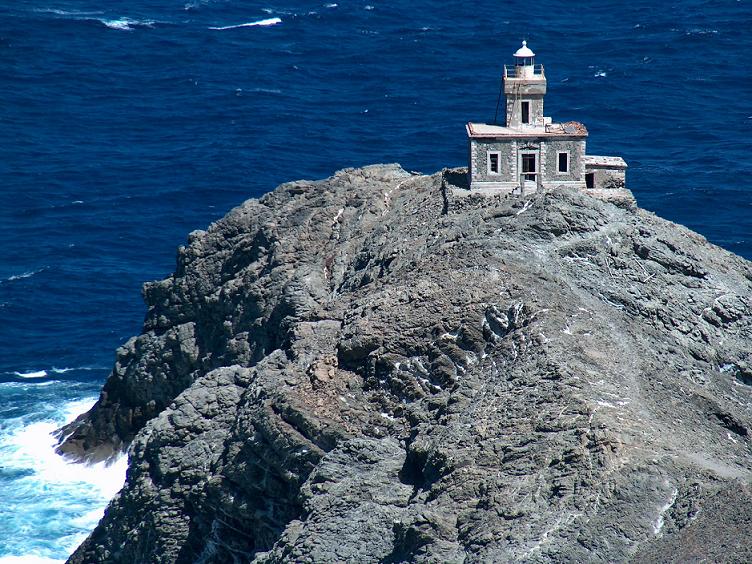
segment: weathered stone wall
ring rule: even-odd
[[[587,172],[592,172],[594,175],[594,188],[599,189],[621,189],[626,187],[625,176],[625,170],[619,168],[597,167],[588,167]]]
[[[496,140],[474,139],[470,141],[471,147],[472,176],[471,179],[474,182],[508,182],[515,179],[517,168],[516,158],[517,150],[517,142],[513,140]],[[488,153],[491,151],[497,151],[501,153],[500,164],[500,174],[489,174],[487,165]]]
[[[583,181],[585,169],[584,163],[585,149],[586,144],[584,139],[563,139],[561,140],[552,140],[542,143],[541,154],[541,162],[544,182],[550,183],[554,183],[558,181]],[[558,152],[568,152],[570,156],[569,165],[569,173],[558,173]]]
[[[519,181],[519,173],[518,152],[523,151],[537,151],[538,170],[542,173],[543,184],[584,182],[584,172],[585,140],[573,138],[569,139],[557,139],[534,138],[522,140],[499,140],[473,139],[470,143],[470,160],[472,164],[471,183],[500,183],[517,185]],[[500,166],[500,174],[488,174],[488,152],[497,151],[501,153]],[[570,155],[569,173],[558,173],[558,151],[568,151]]]
[[[521,125],[521,101],[530,101],[530,123],[535,124],[537,120],[542,119],[543,115],[543,108],[544,104],[543,95],[526,94],[518,97],[513,95],[506,95],[506,106],[507,126],[512,127],[517,127]]]

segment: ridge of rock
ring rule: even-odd
[[[530,196],[453,198],[446,186],[457,173],[448,170],[429,176],[405,172],[396,164],[342,170],[327,180],[291,182],[236,208],[206,230],[191,233],[172,277],[143,286],[148,311],[142,333],[118,349],[116,362],[96,405],[61,432],[60,452],[84,460],[101,460],[129,449],[129,471],[124,489],[113,499],[99,524],[69,562],[425,562],[678,561],[721,558],[752,559],[752,542],[746,532],[750,511],[752,369],[749,356],[752,265],[687,229],[638,208],[600,201],[574,190],[543,191]]]

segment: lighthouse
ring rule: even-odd
[[[523,41],[521,47],[514,53],[515,65],[504,65],[503,83],[506,102],[506,127],[530,126],[541,122],[543,115],[543,103],[547,84],[543,65],[535,65],[535,53],[527,46],[527,42]]]
[[[536,63],[536,55],[524,40],[521,46],[513,55],[514,64],[504,65],[502,77],[505,113],[503,123],[498,123],[498,109],[493,123],[469,122],[466,126],[468,138],[468,173],[471,190],[481,190],[487,192],[528,192],[544,188],[573,187],[585,190],[603,190],[625,188],[625,172],[627,164],[619,157],[586,156],[587,128],[577,120],[558,123],[544,115],[544,98],[548,89],[544,65]]]

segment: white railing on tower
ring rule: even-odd
[[[530,65],[526,66],[522,65],[514,65],[504,64],[504,78],[528,78],[537,77],[542,78],[545,76],[544,72],[544,68],[542,64]]]

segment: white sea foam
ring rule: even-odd
[[[44,378],[49,374],[44,370],[37,371],[33,371],[24,373],[20,372],[13,372],[14,375],[18,377],[30,379],[40,378]]]
[[[9,276],[6,281],[12,281],[24,279],[29,278],[43,271],[46,267],[35,270],[24,272],[21,274]]]
[[[26,379],[36,379],[48,377],[52,374],[63,374],[74,371],[82,371],[105,370],[107,368],[93,366],[75,367],[68,367],[60,368],[52,366],[52,368],[36,370],[30,370],[25,372],[17,371],[3,373]]]
[[[281,17],[276,17],[235,25],[216,27],[209,27],[209,29],[214,30],[228,30],[232,29],[248,27],[267,26],[271,26],[276,25],[282,23]]]
[[[39,13],[48,13],[63,16],[80,16],[99,15],[105,13],[101,11],[89,11],[67,10],[47,8],[42,9],[35,9],[34,12]]]
[[[44,387],[51,385],[59,384],[59,381],[51,380],[46,380],[39,382],[36,381],[32,382],[0,382],[0,391],[5,388],[15,389],[34,389]],[[14,374],[12,373],[4,373],[7,374]]]
[[[136,27],[153,27],[154,21],[150,20],[136,20],[125,17],[121,18],[115,19],[99,19],[97,20],[109,28],[119,30],[131,31]]]
[[[63,485],[68,486],[81,486],[95,489],[103,500],[109,500],[123,485],[126,461],[124,456],[108,466],[103,463],[91,465],[74,464],[66,460],[54,451],[58,440],[52,435],[60,425],[61,421],[44,421],[25,426],[9,436],[0,439],[0,449],[4,451],[3,464],[5,469],[26,470],[34,470],[33,479],[47,486]],[[68,402],[61,411],[64,416],[63,424],[73,421],[78,415],[90,409],[96,400],[92,398]]]
[[[0,483],[4,490],[0,492],[0,537],[17,540],[6,544],[7,555],[0,559],[0,564],[19,563],[46,563],[63,561],[90,532],[102,516],[107,503],[123,485],[128,457],[122,456],[111,464],[80,465],[69,462],[55,452],[57,441],[53,435],[55,430],[91,407],[96,398],[90,397],[51,407],[47,419],[24,425],[24,418],[4,421],[5,427],[0,429],[0,458],[6,480]]]
[[[96,398],[83,398],[85,399],[75,400],[66,403],[62,411],[64,418],[64,424],[71,422],[81,414],[91,409],[96,401]]]
[[[115,19],[91,16],[100,16],[106,13],[102,11],[84,11],[53,9],[38,9],[34,12],[41,13],[48,13],[79,21],[95,21],[100,23],[111,29],[131,31],[135,27],[152,27],[156,22],[152,20],[138,20],[126,17],[117,18]],[[73,203],[83,203],[80,200]]]
[[[65,562],[65,559],[55,559],[33,554],[34,555],[12,556],[6,556],[0,557],[0,564],[60,564]]]
[[[109,28],[113,29],[124,30],[131,30],[131,22],[125,19],[111,20],[104,20],[98,20]]]
[[[88,371],[103,370],[107,370],[107,367],[95,366],[69,367],[61,368],[53,367],[48,371],[55,374],[61,374],[73,371]]]

